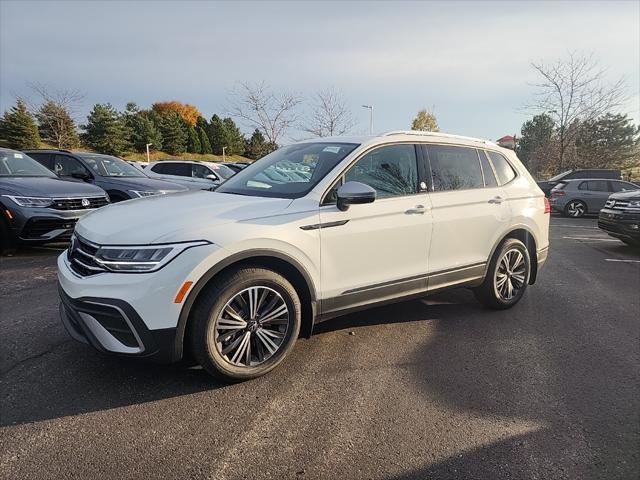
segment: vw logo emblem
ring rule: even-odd
[[[81,205],[86,208],[90,206],[90,201],[88,199],[84,198],[81,201]]]

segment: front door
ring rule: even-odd
[[[326,313],[416,292],[423,291],[426,287],[428,245],[431,234],[431,217],[429,199],[425,189],[420,188],[421,179],[419,173],[416,146],[412,144],[397,144],[379,147],[365,154],[352,165],[342,177],[342,181],[356,181],[367,184],[376,190],[377,197],[373,203],[361,205],[351,205],[347,211],[341,211],[333,204],[320,206],[320,214],[322,312]],[[334,199],[338,184],[328,196]]]

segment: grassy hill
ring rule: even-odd
[[[204,161],[223,161],[223,155],[205,154],[200,154],[186,153],[174,156],[163,152],[150,152],[150,160],[152,161],[178,159]],[[139,161],[147,161],[146,153],[130,153],[123,156],[124,160]],[[246,162],[251,160],[239,155],[226,155],[225,160],[231,162]]]

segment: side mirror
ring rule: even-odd
[[[75,172],[71,174],[72,179],[73,178],[80,179],[86,181],[90,179],[90,175],[86,172]]]
[[[346,211],[351,204],[365,204],[374,202],[376,197],[376,191],[368,185],[354,181],[349,181],[337,189],[337,208],[342,211]]]
[[[208,175],[207,174],[205,178],[213,181],[217,181],[218,179],[215,175],[211,174]]]

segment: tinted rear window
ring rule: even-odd
[[[471,148],[452,146],[438,145],[430,145],[427,147],[433,182],[434,191],[462,190],[466,189],[483,188],[484,184],[480,163],[477,151]]]

